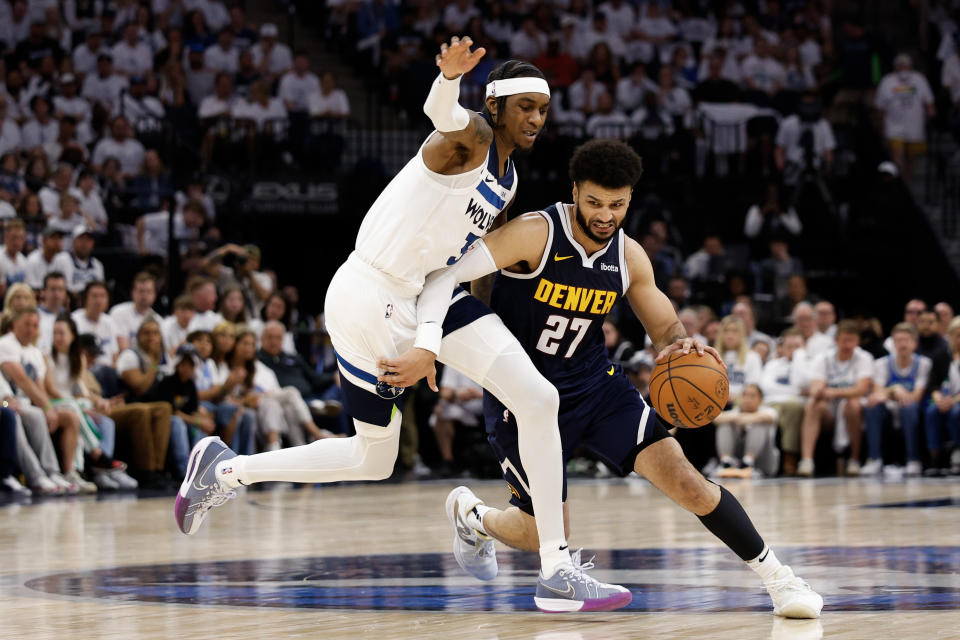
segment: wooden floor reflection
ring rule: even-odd
[[[960,638],[960,481],[943,479],[888,483],[860,480],[729,482],[725,485],[742,501],[762,534],[778,555],[825,597],[826,606],[821,621],[783,621],[769,614],[769,600],[754,575],[700,525],[643,481],[585,482],[571,485],[572,545],[597,558],[596,577],[629,585],[635,597],[630,609],[617,613],[550,616],[531,611],[537,558],[499,548],[501,575],[491,583],[480,583],[460,572],[449,552],[453,535],[443,513],[443,500],[453,483],[377,484],[249,492],[214,513],[201,532],[189,538],[176,531],[170,498],[67,499],[0,506],[0,639],[343,638],[437,638],[575,640],[635,638]],[[473,483],[476,492],[493,505],[503,504],[508,495],[503,483]]]

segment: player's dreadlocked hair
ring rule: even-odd
[[[642,175],[642,158],[623,141],[612,139],[594,139],[583,144],[576,149],[569,163],[569,174],[572,182],[579,185],[587,180],[609,189],[615,189],[634,186]]]
[[[533,77],[545,79],[544,74],[534,65],[528,62],[517,60],[509,60],[492,69],[487,77],[486,82],[487,83],[497,80],[525,77]],[[497,103],[497,118],[494,118],[487,107],[485,101],[481,113],[494,127],[498,124],[497,120],[504,110],[507,96],[496,97]]]

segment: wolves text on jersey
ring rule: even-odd
[[[478,227],[484,235],[490,229],[496,216],[500,212],[494,213],[488,213],[483,207],[480,201],[476,201],[471,197],[465,214],[468,218],[472,219],[472,223]]]

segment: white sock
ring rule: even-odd
[[[758,574],[765,583],[769,582],[777,571],[783,566],[777,558],[774,552],[767,545],[756,558],[747,562],[748,566]]]
[[[482,504],[477,504],[472,510],[467,513],[467,524],[476,530],[486,535],[489,535],[483,525],[482,520],[484,516],[492,508]]]

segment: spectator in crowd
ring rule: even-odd
[[[945,427],[954,447],[949,460],[949,472],[955,475],[960,474],[960,318],[955,318],[950,324],[947,331],[950,343],[951,357],[947,375],[939,385],[932,380],[933,389],[930,402],[925,411],[925,422],[926,440],[932,466],[943,476],[947,470],[946,458],[941,456],[946,452],[941,449],[942,433]]]
[[[44,214],[49,217],[59,215],[60,207],[60,199],[62,195],[68,193],[72,183],[73,177],[73,168],[66,163],[62,163],[56,167],[49,183],[40,189],[38,195],[41,202]]]
[[[30,101],[30,107],[33,117],[23,124],[21,131],[23,148],[30,149],[40,147],[57,140],[60,124],[54,117],[51,111],[51,105],[44,96],[36,95]]]
[[[846,320],[838,324],[835,340],[836,347],[811,357],[808,370],[809,386],[809,395],[804,412],[801,447],[801,459],[797,471],[800,476],[811,477],[815,474],[814,455],[817,442],[823,427],[836,430],[833,440],[835,450],[841,453],[849,444],[850,454],[846,466],[846,475],[855,476],[860,474],[860,459],[863,410],[862,401],[871,389],[874,370],[873,358],[858,347],[860,332],[855,322]]]
[[[119,354],[116,360],[116,371],[122,382],[129,401],[138,402],[151,402],[160,400],[157,394],[157,388],[161,380],[172,372],[173,367],[164,350],[159,322],[155,315],[150,314],[141,323],[133,343]],[[185,425],[175,425],[171,431],[171,446],[173,451],[183,453],[181,443],[174,447],[174,439],[186,437]],[[176,460],[178,467],[182,461],[185,468],[186,454],[181,458]]]
[[[524,60],[531,61],[546,52],[548,41],[547,35],[538,27],[535,19],[531,16],[523,19],[519,29],[513,35],[510,41],[510,52],[513,57]]]
[[[245,11],[242,6],[235,4],[229,7],[229,28],[234,35],[234,43],[236,47],[242,51],[250,49],[256,42],[258,38],[257,32],[249,27]]]
[[[72,240],[69,252],[62,252],[55,258],[54,263],[55,270],[63,274],[67,281],[67,287],[71,294],[77,295],[81,293],[90,282],[100,282],[106,279],[103,264],[92,255],[95,243],[95,237],[91,228],[85,225],[79,225],[73,229],[71,236]]]
[[[937,302],[933,308],[937,315],[939,326],[939,331],[944,338],[947,338],[949,326],[955,317],[953,309],[949,303],[945,302]]]
[[[749,348],[746,329],[742,320],[734,316],[726,316],[720,323],[719,335],[714,345],[716,349],[722,356],[727,369],[727,375],[729,382],[729,402],[737,405],[745,385],[750,384],[759,384],[762,375],[763,365],[761,358],[757,353]]]
[[[277,95],[283,102],[288,112],[293,113],[304,114],[308,111],[310,95],[321,92],[320,79],[310,71],[310,62],[306,52],[298,51],[293,58],[293,68],[280,79],[277,91]]]
[[[239,50],[234,43],[235,38],[234,33],[230,27],[224,27],[218,34],[216,44],[204,50],[204,67],[220,73],[226,73],[231,74],[236,73],[239,67]]]
[[[930,359],[933,364],[930,376],[932,380],[939,381],[946,378],[951,358],[951,352],[949,344],[939,332],[938,316],[934,310],[930,309],[920,312],[917,323],[918,336],[917,353]],[[895,345],[892,353],[896,353]]]
[[[255,83],[264,77],[254,62],[254,56],[251,48],[240,52],[238,63],[238,69],[233,78],[237,96],[241,98],[248,98],[250,93],[250,87]]]
[[[101,234],[107,232],[108,220],[107,213],[100,195],[95,173],[89,169],[81,169],[77,176],[76,187],[71,192],[78,199],[80,208],[88,220],[93,222],[91,229],[96,233]]]
[[[777,410],[763,404],[763,392],[758,384],[748,384],[744,386],[739,405],[723,412],[714,420],[716,427],[716,447],[721,463],[717,475],[721,477],[772,477],[777,475],[779,467],[779,453],[775,445],[778,415]]]
[[[103,53],[98,56],[96,73],[87,74],[81,92],[81,96],[91,101],[94,106],[94,111],[106,114],[113,113],[120,100],[122,93],[127,89],[129,84],[127,78],[122,75],[115,73],[113,59],[111,53]]]
[[[922,299],[911,299],[905,304],[903,315],[903,321],[919,327],[920,315],[927,310],[927,305]],[[883,345],[887,352],[892,353],[895,351],[892,336],[888,336],[884,341]]]
[[[25,261],[25,282],[35,290],[43,289],[45,277],[55,270],[54,259],[62,250],[63,240],[63,231],[53,226],[49,226],[44,229],[41,247],[36,249],[28,255]]]
[[[117,448],[129,452],[130,472],[142,488],[164,489],[168,486],[163,475],[170,436],[171,405],[163,402],[143,403],[128,403],[120,392],[116,372],[113,368],[95,364],[102,354],[93,335],[82,334],[76,338],[84,355],[84,360],[88,368],[81,379],[93,398],[103,398],[110,403],[110,418],[115,422],[117,429]]]
[[[169,210],[169,202],[165,202],[168,208],[140,216],[136,223],[137,245],[140,255],[166,258],[169,254],[169,221],[171,214]],[[189,244],[199,240],[206,221],[204,208],[201,202],[189,201],[183,208],[182,212],[173,214],[174,239],[179,247],[179,252],[182,256],[186,251]]]
[[[689,256],[684,265],[684,274],[689,281],[714,279],[718,273],[725,273],[725,253],[723,244],[719,236],[715,234],[706,234],[700,249]]]
[[[830,174],[834,161],[834,152],[837,145],[831,125],[821,114],[818,95],[814,92],[804,92],[798,107],[798,113],[788,116],[780,123],[776,138],[775,159],[778,170],[784,174],[784,182],[789,185],[796,185],[805,171],[813,171]]]
[[[876,91],[876,107],[883,112],[884,126],[884,135],[888,143],[893,160],[898,166],[905,181],[909,182],[912,178],[914,158],[926,150],[926,119],[935,116],[934,96],[927,80],[922,74],[913,70],[913,60],[908,53],[901,53],[894,59],[894,71],[883,77]]]
[[[234,244],[226,244],[211,252],[205,260],[204,269],[211,277],[215,278],[219,289],[222,291],[229,287],[238,287],[241,291],[248,311],[247,315],[253,317],[259,316],[266,300],[273,290],[273,282],[267,274],[259,270],[261,265],[261,253],[258,246],[250,244],[242,246]],[[229,261],[232,265],[223,264]]]
[[[834,305],[829,301],[821,300],[814,305],[815,319],[817,331],[831,338],[835,338],[837,315]]]
[[[630,74],[623,77],[618,81],[616,88],[616,95],[617,107],[626,112],[632,112],[643,104],[643,98],[646,93],[659,93],[659,86],[648,77],[646,67],[643,63],[635,63],[631,69]]]
[[[129,183],[128,189],[132,199],[131,204],[137,210],[146,212],[157,211],[173,196],[174,190],[172,181],[158,154],[155,150],[147,150],[144,155],[143,164],[138,173]]]
[[[3,288],[18,282],[24,282],[26,278],[26,259],[22,252],[26,241],[26,227],[22,219],[15,218],[4,222],[4,247],[0,254],[0,275],[3,279]]]
[[[250,328],[256,333],[259,341],[265,324],[272,321],[279,322],[284,328],[284,332],[281,349],[283,353],[293,355],[297,353],[293,332],[291,330],[292,322],[290,310],[291,304],[285,295],[274,291],[268,297],[264,305],[259,318],[251,319]]]
[[[32,494],[31,490],[21,484],[19,480],[15,475],[17,462],[17,414],[13,409],[3,406],[0,410],[0,492],[13,497],[28,497]]]
[[[780,447],[783,454],[783,474],[789,476],[796,474],[800,451],[801,433],[804,411],[804,400],[802,396],[806,387],[807,361],[803,338],[798,329],[790,328],[783,332],[774,358],[770,359],[764,367],[761,379],[760,386],[767,404],[778,412],[780,433]]]
[[[278,30],[275,24],[265,23],[260,28],[258,42],[251,49],[254,63],[262,75],[270,80],[270,84],[293,67],[293,58],[290,48],[284,44],[277,42]]]
[[[116,436],[115,422],[109,417],[110,403],[101,398],[92,396],[81,382],[81,376],[86,369],[80,344],[77,340],[76,327],[68,314],[64,313],[56,319],[53,338],[49,354],[49,379],[46,383],[55,407],[61,412],[67,411],[73,413],[78,421],[85,456],[91,465],[86,474],[100,490],[132,490],[137,488],[137,482],[125,472],[126,464],[113,458]],[[91,424],[96,425],[96,430],[91,428]]]
[[[81,478],[75,467],[76,454],[79,444],[79,421],[74,413],[55,408],[48,393],[52,382],[48,374],[46,359],[35,345],[38,332],[39,319],[35,308],[28,307],[13,312],[10,317],[10,332],[0,338],[0,370],[10,386],[18,389],[18,403],[23,411],[28,406],[40,409],[50,434],[56,436],[59,444],[61,476],[56,470],[48,469],[47,474],[52,481],[70,492],[96,490],[96,487]]]
[[[776,351],[776,341],[769,335],[760,331],[756,327],[756,318],[754,309],[752,304],[746,301],[740,301],[733,305],[731,314],[741,320],[744,326],[746,333],[748,346],[752,348],[758,343],[764,343],[768,345],[770,352]]]
[[[799,331],[804,340],[807,355],[811,359],[833,348],[833,341],[827,336],[818,331],[813,306],[808,302],[800,302],[793,309],[791,316],[793,327]]]
[[[215,83],[216,71],[204,66],[204,45],[197,43],[193,43],[188,46],[187,65],[183,70],[183,79],[186,95],[192,104],[200,104],[205,96],[211,93]],[[172,67],[179,71],[180,67]]]
[[[173,410],[171,421],[171,455],[175,461],[178,478],[186,475],[190,449],[201,438],[214,433],[216,426],[213,415],[200,404],[197,389],[194,380],[196,370],[201,364],[197,351],[191,344],[184,344],[178,348],[172,364],[172,370],[170,374],[163,377],[156,386],[156,396],[158,400],[169,403]],[[155,326],[159,337],[159,325]]]
[[[628,362],[636,351],[636,349],[630,341],[624,339],[616,325],[611,320],[607,319],[602,326],[607,354],[612,361],[619,363]]]
[[[73,230],[80,226],[88,228],[92,228],[94,221],[80,208],[79,201],[73,193],[68,192],[62,194],[59,199],[57,213],[51,216],[48,222],[48,226],[59,231],[63,234],[72,234]]]
[[[189,326],[189,331],[202,330],[213,332],[215,327],[224,322],[223,318],[215,309],[217,301],[217,291],[214,282],[207,278],[200,276],[196,276],[187,281],[187,290],[194,303],[195,314]]]
[[[122,40],[113,46],[111,52],[116,70],[127,77],[146,75],[153,70],[153,53],[149,45],[140,40],[139,28],[136,23],[130,22],[124,26]]]
[[[335,380],[332,374],[318,372],[299,355],[286,353],[282,350],[286,327],[276,320],[270,320],[264,325],[261,337],[261,347],[256,355],[261,363],[274,372],[281,388],[293,387],[307,400],[311,408],[323,413],[330,407],[336,407],[325,402],[320,398]]]
[[[111,137],[106,137],[100,140],[94,148],[91,160],[95,168],[103,165],[108,158],[116,158],[119,162],[121,171],[125,178],[130,178],[137,174],[143,164],[145,150],[142,144],[132,136],[132,131],[129,121],[123,116],[116,116],[110,125]]]
[[[605,92],[598,95],[596,111],[586,121],[585,133],[590,137],[600,137],[626,139],[631,135],[630,119],[623,113],[615,108],[613,96]]]
[[[218,311],[225,321],[240,327],[247,328],[250,321],[251,317],[246,307],[242,290],[238,287],[234,286],[230,286],[222,290],[219,300],[220,300]]]
[[[153,306],[157,298],[156,283],[156,278],[151,272],[140,272],[134,276],[132,285],[131,300],[114,305],[108,314],[116,326],[118,347],[120,351],[126,350],[134,339],[144,319],[153,313]]]
[[[891,332],[895,347],[895,353],[876,360],[874,364],[873,389],[866,402],[865,418],[868,459],[860,473],[864,475],[877,475],[883,470],[883,423],[889,415],[896,414],[905,440],[906,465],[905,476],[919,476],[922,472],[922,466],[919,460],[921,401],[926,392],[932,366],[930,359],[916,353],[918,335],[916,327],[908,323],[898,323]]]
[[[350,107],[348,97],[342,89],[337,88],[335,75],[330,71],[325,71],[322,75],[319,90],[308,95],[307,104],[310,117],[318,118],[327,118],[342,119],[350,116]]]
[[[104,54],[110,55],[108,49],[105,44],[103,34],[97,28],[92,28],[86,32],[85,40],[74,49],[72,54],[73,68],[74,72],[82,77],[85,77],[97,73],[99,57]]]
[[[587,116],[598,110],[600,95],[608,93],[606,86],[597,80],[595,71],[589,68],[584,68],[577,80],[571,84],[567,92],[567,96],[570,109]]]
[[[801,261],[790,254],[788,239],[784,234],[778,234],[770,237],[769,248],[770,255],[755,265],[756,291],[773,295],[775,300],[782,301],[788,298],[788,283],[791,277],[803,274],[803,267]]]
[[[161,321],[161,329],[164,345],[170,355],[174,355],[177,348],[187,341],[190,324],[194,317],[196,310],[192,297],[185,294],[174,299],[172,314]],[[204,360],[210,356],[202,356]]]
[[[102,351],[96,362],[103,365],[112,367],[119,353],[119,331],[114,321],[107,313],[109,306],[109,292],[105,282],[98,280],[88,282],[83,290],[82,299],[83,307],[74,311],[71,316],[77,327],[79,334],[93,334],[97,340],[98,348]]]
[[[37,345],[44,353],[48,352],[52,344],[54,322],[61,313],[69,312],[69,296],[66,285],[66,280],[63,274],[54,270],[46,274],[42,281],[42,302],[37,308],[39,319],[39,335]]]

